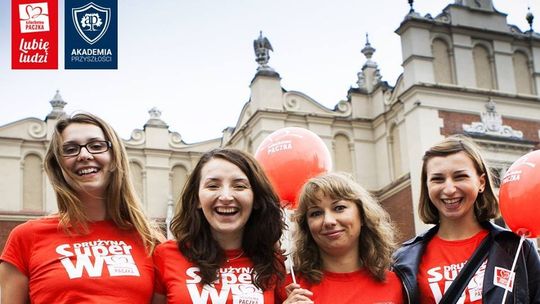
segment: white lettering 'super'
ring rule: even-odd
[[[102,277],[105,264],[110,276],[140,276],[137,266],[131,254],[132,246],[127,244],[123,241],[97,240],[97,241],[69,244],[64,244],[57,246],[56,253],[60,255],[60,262],[64,267],[70,279],[78,278],[82,277],[85,270],[89,277]]]
[[[253,269],[250,267],[235,267],[221,268],[219,271],[217,280],[209,285],[205,285],[201,290],[199,285],[201,278],[198,273],[200,271],[198,267],[191,267],[186,270],[187,279],[186,282],[187,288],[191,298],[191,302],[196,303],[207,303],[209,299],[213,304],[225,304],[231,294],[234,304],[246,303],[255,304],[260,304],[264,303],[264,298],[262,290],[253,285],[252,278]],[[216,287],[216,285],[220,286],[219,291]]]

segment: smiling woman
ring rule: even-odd
[[[292,276],[287,278],[286,287],[280,290],[280,299],[288,303],[340,303],[344,304],[363,303],[402,303],[403,298],[401,284],[395,274],[389,271],[394,244],[394,233],[388,214],[366,190],[345,174],[332,173],[310,179],[301,190],[298,208],[295,213],[295,219],[298,226],[295,245],[296,250],[293,255],[295,271],[298,275],[297,283],[292,283]]]
[[[160,235],[147,220],[143,213],[131,183],[126,151],[116,132],[104,121],[91,114],[79,113],[69,117],[65,117],[57,123],[47,152],[44,166],[56,194],[59,213],[48,217],[29,221],[16,227],[11,233],[1,257],[0,270],[0,280],[2,303],[96,303],[148,303],[152,296],[154,276],[151,253]]]
[[[171,231],[177,240],[167,242],[158,246],[154,254],[157,282],[153,303],[275,303],[274,293],[285,272],[283,260],[280,254],[279,242],[284,225],[279,204],[279,199],[259,164],[251,155],[236,149],[216,149],[203,154],[189,178],[177,205],[177,210],[171,224]]]
[[[519,242],[519,237],[511,232],[488,222],[498,216],[498,202],[493,189],[491,174],[479,149],[470,139],[463,136],[451,136],[429,148],[424,154],[421,178],[421,188],[419,208],[420,217],[426,223],[435,225],[435,227],[407,242],[396,252],[394,269],[404,282],[410,303],[465,303],[501,303],[503,298],[515,253]],[[532,242],[526,242],[519,260],[514,282],[513,301],[504,303],[538,303],[540,298],[540,260]]]

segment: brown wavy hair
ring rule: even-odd
[[[106,140],[111,141],[111,158],[109,183],[105,191],[106,207],[107,216],[121,229],[135,229],[140,236],[149,254],[162,237],[159,231],[146,217],[141,206],[140,200],[136,194],[131,179],[127,153],[122,141],[110,125],[100,118],[90,113],[76,113],[70,117],[63,117],[56,125],[46,154],[44,163],[45,169],[56,195],[59,213],[60,223],[64,230],[71,233],[74,228],[77,233],[87,233],[88,218],[82,208],[82,204],[76,193],[78,184],[73,173],[62,166],[62,148],[63,142],[62,133],[70,125],[76,123],[93,125],[99,127],[103,132]]]
[[[279,202],[279,198],[259,164],[252,156],[240,150],[220,148],[209,151],[203,154],[186,183],[177,204],[176,211],[171,223],[171,231],[178,242],[179,251],[190,261],[199,267],[203,284],[210,284],[216,280],[219,268],[225,261],[225,252],[213,237],[211,231],[210,226],[201,209],[197,208],[199,201],[199,187],[201,180],[201,170],[211,159],[223,159],[235,165],[247,176],[253,191],[254,197],[253,208],[245,227],[242,239],[242,248],[247,256],[251,259],[254,265],[253,281],[258,288],[266,289],[284,278],[285,271],[279,243],[284,227],[284,223]]]
[[[367,269],[376,281],[384,281],[386,277],[386,271],[390,269],[392,261],[392,254],[396,246],[394,239],[394,228],[387,213],[373,197],[370,193],[357,183],[348,175],[344,173],[330,173],[310,179],[302,188],[299,198],[299,203],[294,216],[297,227],[295,238],[295,250],[293,257],[296,271],[302,274],[310,283],[317,283],[321,281],[323,275],[322,262],[320,251],[309,230],[307,216],[308,208],[315,205],[319,200],[318,196],[322,194],[334,200],[347,200],[355,203],[360,213],[360,219],[362,226],[359,238],[359,250],[358,254],[363,268]]]
[[[486,184],[483,192],[479,193],[474,206],[474,213],[478,222],[482,222],[499,217],[499,206],[497,197],[493,189],[493,176],[480,152],[480,148],[468,137],[461,135],[454,135],[444,139],[427,150],[422,158],[423,162],[421,176],[421,188],[419,206],[419,215],[423,222],[429,224],[438,224],[440,220],[438,211],[430,199],[427,184],[427,164],[430,159],[434,157],[445,157],[456,153],[463,152],[472,160],[478,176],[485,175]]]

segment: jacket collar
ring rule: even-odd
[[[407,241],[402,244],[405,245],[409,245],[421,242],[426,242],[432,239],[439,229],[439,225],[437,224],[431,228],[426,231]],[[480,223],[480,224],[484,229],[488,230],[489,234],[495,237],[502,233],[509,233],[509,231],[498,226],[494,224],[489,221],[485,221]]]

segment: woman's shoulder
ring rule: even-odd
[[[156,251],[160,251],[161,252],[170,250],[172,248],[178,249],[178,242],[175,240],[167,240],[157,245],[155,249]]]
[[[53,229],[57,229],[59,224],[59,219],[56,217],[41,217],[43,218],[32,219],[25,222],[13,228],[12,233],[35,233],[36,231],[45,230],[53,228]]]
[[[182,253],[180,251],[178,246],[178,242],[175,240],[168,240],[164,242],[159,244],[155,247],[154,253],[154,257],[160,258],[164,258],[174,256],[178,256],[183,257]]]

